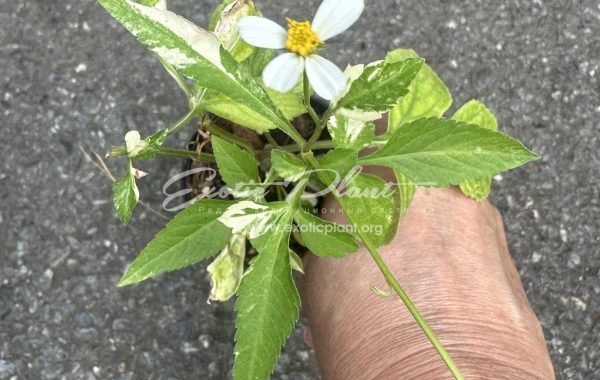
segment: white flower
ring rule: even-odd
[[[346,30],[358,20],[364,8],[364,0],[324,0],[318,10],[311,25],[309,21],[299,22],[288,19],[288,31],[276,23],[264,18],[251,16],[241,19],[238,24],[241,37],[248,43],[258,47],[274,49],[286,49],[290,52],[281,55],[269,63],[265,68],[263,74],[263,80],[268,87],[281,92],[289,92],[296,84],[301,74],[306,71],[309,81],[316,93],[325,99],[330,100],[335,98],[345,89],[347,82],[343,72],[334,64],[328,60],[316,54],[324,45],[324,41],[338,35]]]

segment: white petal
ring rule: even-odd
[[[304,59],[296,54],[292,53],[287,53],[281,55],[270,62],[265,68],[263,72],[263,80],[266,86],[280,92],[288,92],[297,84],[298,80],[304,69]]]
[[[327,100],[331,100],[337,97],[345,89],[347,82],[343,73],[335,64],[328,60],[317,55],[313,55],[306,58],[306,71],[310,84],[318,95]]]
[[[312,27],[317,33],[322,40],[326,40],[338,35],[352,26],[359,18],[365,8],[364,0],[324,0],[320,6],[316,14],[312,23]]]
[[[285,48],[285,44],[287,37],[287,32],[283,27],[272,21],[265,18],[253,16],[249,16],[241,19],[238,23],[239,31],[242,38],[248,43],[254,46],[273,49],[281,49]]]

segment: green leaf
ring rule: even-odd
[[[298,181],[303,176],[306,171],[306,166],[304,162],[295,156],[289,153],[275,149],[271,151],[271,159],[272,167],[281,178],[294,182]]]
[[[246,237],[239,235],[232,235],[229,242],[219,255],[207,268],[210,275],[211,283],[211,291],[209,297],[209,301],[214,301],[225,302],[235,295],[239,287],[244,271],[244,263],[246,252]]]
[[[220,174],[227,185],[236,191],[242,191],[246,189],[253,190],[259,183],[258,164],[254,157],[248,152],[229,142],[216,136],[212,136],[211,141],[215,157]]]
[[[359,163],[366,165],[378,165],[390,167],[405,175],[419,185],[436,186],[445,186],[462,182],[466,180],[495,174],[511,169],[538,158],[538,156],[528,150],[519,142],[501,133],[481,128],[465,123],[433,117],[417,120],[408,124],[393,134],[387,144],[375,153],[360,159]]]
[[[326,185],[343,180],[351,170],[355,168],[357,163],[357,151],[346,149],[333,149],[320,159],[319,163],[323,172],[324,170],[329,182],[325,182]]]
[[[222,9],[215,24],[211,29],[220,41],[225,49],[230,52],[237,61],[241,62],[250,57],[254,52],[256,48],[241,39],[237,25],[239,20],[244,17],[251,16],[259,16],[260,14],[251,0],[237,0],[228,4]]]
[[[461,107],[454,115],[452,119],[473,124],[485,129],[489,129],[494,131],[498,131],[498,122],[491,110],[481,103],[475,100],[471,100]],[[488,197],[491,189],[492,179],[491,175],[464,181],[460,185],[461,191],[466,195],[478,201],[483,201]]]
[[[136,3],[146,6],[151,7],[158,6],[156,5],[162,1],[163,2],[165,1],[163,0],[135,0]]]
[[[348,91],[338,102],[336,106],[347,109],[357,109],[362,111],[377,112],[385,112],[398,104],[400,100],[408,91],[408,87],[419,71],[423,63],[423,59],[412,58],[401,61],[388,63],[384,61],[373,64],[365,67],[363,72],[357,79],[352,82]]]
[[[218,39],[211,33],[198,27],[184,18],[176,15],[170,11],[147,7],[125,0],[99,0],[100,4],[144,44],[181,73],[197,82],[200,87],[215,90],[248,107],[272,122],[272,128],[278,127],[302,144],[303,140],[273,103],[265,91],[244,66],[237,63],[230,53],[223,49]]]
[[[129,268],[119,283],[119,287],[136,283],[169,271],[174,271],[199,262],[218,253],[228,242],[232,231],[217,220],[230,204],[230,201],[202,200],[189,206],[174,217],[167,225],[142,251]]]
[[[305,275],[303,261],[297,253],[290,249],[289,253],[290,255],[290,265],[292,270],[298,272]]]
[[[207,111],[235,123],[260,132],[265,132],[274,128],[273,122],[248,107],[221,94],[215,91],[208,91],[203,100],[202,107]],[[301,99],[295,93],[280,93],[266,88],[268,94],[277,108],[281,111],[287,120],[291,120],[296,117],[306,113],[306,109]]]
[[[149,159],[155,157],[160,150],[162,145],[168,136],[168,128],[155,133],[143,140],[141,140],[140,135],[137,131],[130,131],[125,135],[126,146],[129,158],[142,159]]]
[[[223,224],[232,229],[233,234],[247,235],[250,239],[254,239],[268,232],[272,232],[271,227],[276,224],[289,209],[289,205],[285,202],[273,202],[266,205],[259,204],[249,201],[241,201],[234,204],[227,209],[219,219]]]
[[[360,233],[361,238],[365,239],[371,244],[378,246],[385,244],[391,240],[395,234],[398,223],[398,219],[394,212],[398,207],[396,195],[390,185],[378,177],[364,174],[359,174],[346,186],[338,200],[345,211],[346,216],[351,223]]]
[[[303,210],[300,209],[295,212],[294,216],[298,224],[302,238],[308,249],[316,255],[329,257],[340,258],[357,251],[358,245],[352,235],[342,230],[343,226],[328,222]]]
[[[235,360],[232,376],[236,380],[259,380],[268,379],[273,370],[286,339],[292,331],[299,315],[300,298],[292,277],[288,244],[290,235],[291,213],[287,212],[277,223],[272,233],[252,241],[259,254],[243,278],[238,294],[238,299],[235,306],[236,311]]]
[[[239,0],[223,0],[213,11],[209,24],[208,30],[212,32],[214,32],[215,29],[221,17],[222,13],[226,7]]]
[[[399,206],[398,191],[394,191],[392,187],[381,178],[361,173],[355,174],[341,191],[335,186],[331,190],[344,211],[347,219],[353,226],[357,235],[368,244],[374,246],[379,246],[387,243],[394,238],[399,222]],[[314,168],[320,169],[317,174],[321,182],[326,184],[333,182],[333,175],[327,171],[322,170],[323,166],[311,156],[307,155],[306,157]]]
[[[261,114],[263,116],[277,116],[269,120],[273,121],[277,121],[278,125],[271,125],[272,129],[278,127],[298,143],[300,144],[304,143],[304,139],[299,134],[282,112],[275,104],[269,96],[268,93],[259,81],[253,77],[248,64],[238,64],[235,60],[225,49],[221,48],[221,60],[223,65],[230,74],[234,76],[237,81],[246,89],[264,103],[269,105],[268,109],[275,114],[271,115]],[[259,113],[260,109],[254,108],[250,103],[241,101],[241,99],[229,95],[223,92],[224,94],[237,101],[242,103],[254,111]]]
[[[431,68],[431,67],[424,63],[415,78],[408,87],[408,93],[404,96],[399,104],[390,111],[389,115],[388,132],[393,132],[401,126],[405,124],[424,117],[433,116],[441,116],[449,109],[452,104],[452,97],[448,89],[444,83]],[[395,62],[411,58],[419,58],[415,51],[410,49],[399,49],[389,52],[385,60],[389,62]]]
[[[461,182],[459,186],[463,194],[477,201],[482,201],[486,199],[489,195],[491,190],[492,180],[493,179],[490,175],[486,177],[481,177]]]
[[[261,77],[264,69],[269,62],[274,58],[275,52],[270,49],[261,48],[257,48],[252,56],[248,60],[249,65],[251,73],[253,77]],[[272,98],[272,93],[267,90]]]
[[[332,139],[333,143],[336,148],[344,148],[359,151],[371,143],[375,137],[375,126],[374,122],[351,119],[341,114],[337,114],[336,116],[331,118],[328,124],[328,129]]]
[[[113,202],[119,218],[123,224],[128,224],[132,216],[133,211],[139,200],[139,193],[133,171],[131,160],[129,160],[127,174],[123,177],[116,180],[113,184]]]
[[[475,100],[471,100],[463,105],[452,117],[453,120],[464,122],[475,125],[479,127],[495,131],[498,131],[498,123],[496,118],[492,112],[483,104]]]
[[[406,176],[398,171],[394,171],[397,183],[398,190],[399,194],[399,217],[401,221],[408,211],[413,199],[417,189],[417,186]]]

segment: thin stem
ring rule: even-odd
[[[276,177],[276,174],[272,167],[267,173],[265,179],[262,183],[262,195],[261,195],[256,198],[262,198],[262,201],[266,202],[265,196],[269,187],[270,187]]]
[[[308,112],[316,126],[321,124],[321,120],[312,106],[311,103],[310,84],[306,72],[304,72],[303,77],[304,102],[304,104]]]
[[[357,229],[359,236],[365,245],[389,285],[393,288],[407,308],[412,316],[415,320],[453,375],[456,380],[464,380],[464,377],[456,365],[435,334],[426,322],[421,314],[408,295],[404,290],[376,249],[364,235],[360,229]],[[320,165],[311,152],[303,154],[303,158],[312,166],[316,169],[321,169]],[[331,186],[332,193],[339,202],[341,196],[335,186]],[[356,225],[352,218],[352,213],[345,213],[351,224]]]
[[[264,135],[269,143],[273,148],[278,149],[279,147],[279,145],[273,137],[271,133],[268,130]]]
[[[271,185],[273,181],[276,177],[276,175],[275,171],[271,168],[265,177],[265,179],[262,183],[263,186],[266,187],[271,186]]]
[[[287,198],[287,200],[292,206],[293,207],[299,207],[301,198],[304,193],[306,186],[308,182],[308,177],[306,177],[301,180],[298,183],[290,193]]]
[[[334,108],[329,108],[325,113],[322,119],[317,123],[316,128],[313,134],[302,150],[304,152],[309,152],[313,146],[317,143],[322,134],[327,123],[330,117],[335,113],[336,109]]]
[[[199,110],[199,106],[192,110],[185,115],[171,126],[167,128],[167,132],[166,135],[167,137],[172,135],[190,122],[196,115]],[[109,158],[119,157],[127,155],[127,149],[125,145],[120,145],[110,151],[107,155],[108,159]]]
[[[399,283],[379,254],[378,251],[361,236],[361,238],[387,282],[399,296],[413,317],[436,350],[453,375],[456,380],[463,380],[464,377],[457,366],[429,326],[426,322],[421,314],[408,295]]]
[[[125,156],[127,155],[127,150],[125,146],[123,145],[112,149],[107,155],[106,153],[106,158],[115,158]]]
[[[201,161],[213,162],[216,160],[212,154],[195,152],[193,151],[184,150],[168,148],[161,148],[157,155],[168,157],[174,157],[192,159],[192,160]]]
[[[277,197],[279,201],[283,201],[286,197],[287,195],[283,193],[283,188],[281,186],[277,186],[276,189],[277,193]]]
[[[188,98],[189,102],[190,109],[195,109],[200,110],[205,96],[207,92],[207,88],[203,88],[199,90],[198,90],[196,94],[192,97]]]
[[[311,104],[310,84],[306,73],[305,71],[303,76],[304,80],[303,82],[304,92],[304,102],[305,106],[315,125],[315,130],[313,134],[307,143],[303,145],[302,150],[304,152],[309,152],[313,146],[319,139],[322,134],[325,127],[329,118],[332,114],[333,110],[329,109],[322,118],[319,117],[314,109]]]
[[[215,124],[209,121],[205,125],[206,129],[213,135],[221,138],[241,147],[250,153],[254,156],[256,156],[256,152],[253,147],[242,138],[224,130],[220,128]]]
[[[192,151],[169,148],[160,148],[156,154],[157,156],[168,157],[173,157],[189,159],[200,161],[214,162],[215,160],[213,155],[205,153],[200,153]],[[127,151],[125,147],[118,147],[109,152],[107,156],[109,158],[115,158],[120,157],[127,156]]]
[[[177,132],[191,121],[201,109],[200,105],[195,105],[197,106],[192,109],[183,117],[174,124],[171,126],[167,128],[167,136],[171,136]]]
[[[329,140],[320,140],[322,141],[317,141],[310,147],[314,150],[331,149],[335,147],[333,141]],[[288,152],[293,153],[298,152],[302,150],[302,148],[296,145],[288,145],[284,146],[280,146],[278,149],[284,150]]]
[[[273,149],[277,149],[285,151],[291,153],[297,153],[301,151],[303,147],[293,144],[295,145],[276,146],[270,145],[266,145],[264,149],[259,152],[258,155],[259,160],[262,160],[268,157]],[[318,150],[331,149],[335,147],[333,141],[329,140],[323,140],[315,142],[312,146],[312,150]]]

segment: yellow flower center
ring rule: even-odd
[[[316,32],[312,29],[309,21],[300,22],[287,18],[288,24],[288,36],[286,42],[286,48],[290,51],[305,57],[314,53],[323,46],[323,43]]]

